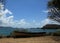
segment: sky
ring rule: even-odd
[[[48,19],[47,16],[48,12],[47,7],[48,0],[6,0],[5,7],[5,11],[2,12],[5,12],[0,14],[3,14],[1,18],[0,17],[0,22],[2,23],[0,23],[3,27],[4,26],[16,27],[21,28],[31,28],[42,27],[47,24],[51,22],[52,24],[54,21],[50,22],[52,21]],[[55,23],[56,23],[57,22],[55,22]]]
[[[12,13],[13,11],[14,19],[19,19],[17,20],[22,19],[26,19],[28,21],[37,20],[39,22],[42,20],[46,17],[46,14],[44,13],[42,13],[42,11],[47,9],[47,0],[7,0],[6,3],[6,8],[8,8]]]

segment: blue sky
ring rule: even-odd
[[[37,22],[41,22],[40,21],[45,19],[47,14],[42,12],[47,9],[47,1],[49,0],[7,0],[6,3],[7,1],[6,6],[6,8],[10,10],[12,13],[13,11],[14,19],[21,20],[19,19],[24,19],[30,22],[33,20],[36,20]]]
[[[48,13],[47,12],[49,11],[47,10],[47,2],[48,2],[48,0],[7,0],[5,5],[5,10],[1,12],[2,17],[0,17],[0,22],[2,23],[0,25],[2,25],[2,26],[12,26],[12,27],[18,27],[18,28],[31,28],[34,27],[35,28],[35,27],[43,27],[45,25],[49,23],[50,23],[50,20],[49,19],[47,19],[47,15]],[[9,15],[9,14],[12,14],[12,15]],[[8,13],[10,13],[8,14]],[[11,13],[12,12],[12,13]]]

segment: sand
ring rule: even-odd
[[[60,43],[60,39],[56,40],[54,40],[54,38],[50,36],[41,36],[39,37],[35,37],[23,38],[0,38],[0,43]]]

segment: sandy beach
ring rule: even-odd
[[[42,36],[38,37],[34,37],[24,38],[2,38],[0,39],[0,43],[60,43],[60,39],[56,39],[56,41],[53,37],[49,36]],[[60,38],[60,37],[59,36],[59,38]]]

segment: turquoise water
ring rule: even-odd
[[[4,28],[0,28],[0,35],[10,35],[11,32],[15,30],[15,29],[10,27],[6,28],[2,27]]]
[[[56,29],[38,29],[34,28],[36,29],[28,29],[29,32],[48,32],[46,33],[52,32],[56,32]]]
[[[55,29],[43,29],[45,30],[41,29],[35,29],[37,28],[33,29],[27,29],[29,33],[30,32],[36,32],[34,33],[39,32],[47,32],[47,33],[51,32],[55,32],[57,30]],[[11,35],[9,34],[16,29],[13,28],[0,28],[0,35]],[[21,29],[20,28],[20,30],[21,30]]]

